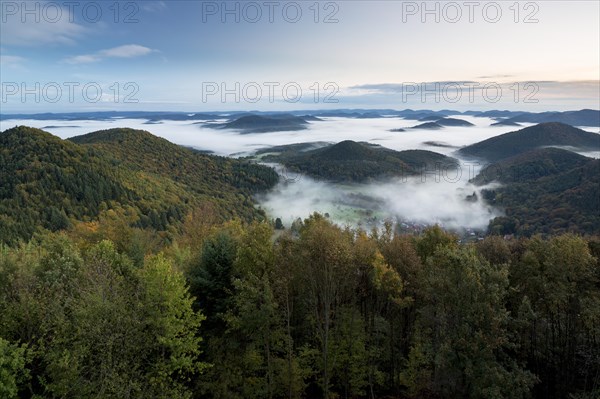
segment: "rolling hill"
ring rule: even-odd
[[[438,125],[452,127],[465,127],[474,126],[473,124],[465,120],[456,118],[442,118],[435,121]]]
[[[600,150],[600,135],[584,131],[565,124],[552,122],[550,123],[544,123],[501,135],[462,148],[457,152],[464,156],[480,158],[493,162],[503,159],[537,148],[547,146],[565,146],[577,148],[584,150]]]
[[[500,121],[491,124],[490,126],[513,126],[517,127],[522,125],[521,124],[510,120],[504,119],[502,120],[498,120]]]
[[[418,120],[421,122],[428,122],[432,121],[434,122],[440,119],[440,116],[436,114],[432,114],[434,115],[428,115],[423,117]]]
[[[444,127],[443,126],[435,122],[427,122],[411,127],[411,129],[421,129],[434,130],[441,129]]]
[[[497,234],[507,234],[530,235],[539,233],[548,234],[557,234],[568,232],[583,234],[600,234],[600,160],[585,157],[567,150],[552,148],[544,148],[530,151],[497,162],[483,169],[472,181],[476,184],[485,184],[495,181],[502,183],[499,187],[482,190],[484,200],[503,209],[507,215],[493,219],[489,225],[489,232]]]
[[[473,124],[465,120],[456,118],[441,117],[439,114],[434,114],[432,115],[428,115],[424,117],[419,119],[420,122],[429,122],[434,123],[440,126],[461,126],[465,127],[469,126],[473,126]],[[415,128],[428,128],[428,124],[425,123],[414,127]],[[431,125],[432,128],[438,128],[432,125]]]
[[[250,219],[263,216],[254,207],[252,196],[254,192],[274,186],[279,178],[271,168],[242,161],[206,155],[178,146],[144,131],[128,129],[114,129],[96,132],[68,140],[62,140],[42,130],[21,126],[0,133],[0,235],[12,241],[27,240],[39,229],[60,230],[66,228],[74,221],[94,220],[103,212],[111,209],[125,211],[131,214],[137,227],[149,227],[163,232],[171,226],[176,226],[190,209],[200,204],[212,203],[224,219],[235,217]]]
[[[347,140],[336,144],[308,151],[284,151],[278,154],[265,157],[264,160],[281,163],[291,170],[296,172],[305,173],[315,178],[338,182],[361,182],[382,179],[397,176],[413,175],[419,173],[424,168],[433,168],[437,166],[454,167],[458,162],[454,159],[431,151],[419,150],[395,151],[382,147],[366,143],[360,143]]]
[[[233,129],[238,130],[244,134],[273,132],[278,131],[294,131],[307,129],[308,122],[305,118],[289,114],[259,115],[252,114],[239,117],[229,122],[216,124],[207,124],[203,126],[208,127],[226,129]]]
[[[531,150],[492,164],[482,169],[480,173],[472,180],[473,183],[481,185],[496,181],[503,183],[511,183],[532,181],[546,176],[555,175],[577,167],[581,167],[591,161],[591,159],[568,150],[550,147]]]

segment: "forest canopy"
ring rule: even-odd
[[[0,398],[269,398],[356,398],[441,399],[548,398],[593,399],[600,397],[600,237],[569,234],[536,235],[524,225],[513,226],[527,233],[512,238],[494,235],[469,243],[435,225],[416,235],[400,234],[390,222],[372,231],[342,227],[316,213],[285,228],[254,207],[251,195],[278,182],[274,170],[248,161],[214,157],[172,144],[141,130],[111,129],[65,141],[37,129],[18,127],[0,135]],[[551,150],[507,162],[508,167],[527,167],[518,181],[495,194],[508,208],[510,195],[535,195],[534,187],[544,187],[549,194],[568,187],[577,207],[588,202],[584,181],[597,182],[597,162]],[[549,204],[552,197],[537,197],[541,204]],[[362,155],[364,147],[348,146]]]
[[[76,229],[61,233],[47,233],[26,244],[0,250],[0,388],[4,397],[119,398],[375,398],[597,398],[600,368],[600,241],[568,235],[505,240],[494,235],[474,244],[460,244],[457,237],[434,226],[418,236],[396,234],[390,226],[380,233],[339,228],[317,213],[277,236],[269,223],[216,222],[198,215],[185,221],[185,229],[167,245],[137,249],[143,253],[129,255],[131,242],[102,240]]]

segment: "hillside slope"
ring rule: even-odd
[[[600,134],[592,133],[564,124],[551,122],[528,127],[520,130],[504,134],[461,148],[458,152],[464,156],[482,158],[489,161],[496,161],[516,155],[537,148],[547,146],[566,146],[589,150],[600,150]]]
[[[302,117],[289,114],[261,115],[251,114],[249,115],[244,115],[225,123],[213,124],[206,124],[205,127],[239,130],[242,134],[274,132],[279,131],[292,131],[307,129],[308,121]],[[310,118],[314,120],[319,120],[316,118]]]
[[[28,239],[41,228],[54,231],[66,228],[75,220],[95,220],[100,213],[111,209],[124,210],[133,215],[137,227],[149,227],[161,231],[176,225],[191,208],[210,201],[224,218],[239,217],[249,219],[262,216],[254,207],[251,196],[255,191],[270,187],[277,182],[277,174],[269,168],[241,161],[199,154],[154,136],[148,132],[129,129],[114,129],[93,133],[70,140],[62,140],[42,130],[21,126],[0,133],[0,234],[9,243]]]
[[[449,167],[455,167],[457,160],[431,151],[420,150],[395,151],[383,147],[347,140],[336,144],[308,151],[295,152],[289,151],[284,151],[279,154],[263,158],[268,161],[281,163],[291,170],[296,172],[305,173],[315,178],[338,182],[361,182],[382,179],[390,177],[412,175],[419,173],[424,168],[432,169],[438,166]]]
[[[539,233],[554,234],[569,232],[581,234],[600,234],[600,160],[588,158],[568,151],[554,148],[545,148],[531,151],[497,162],[482,170],[473,182],[477,184],[484,184],[496,181],[503,184],[499,187],[482,191],[484,200],[505,210],[506,216],[497,218],[490,222],[489,229],[490,233],[528,235]]]
[[[550,147],[546,147],[525,152],[502,160],[487,166],[472,180],[473,183],[482,185],[495,181],[506,183],[525,182],[535,180],[547,176],[559,174],[577,167],[580,167],[591,161],[591,159],[568,150]]]

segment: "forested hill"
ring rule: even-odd
[[[457,163],[456,159],[434,152],[423,150],[416,150],[396,151],[379,146],[366,143],[360,143],[348,140],[339,143],[316,149],[305,151],[297,149],[295,145],[289,146],[289,152],[282,146],[278,148],[282,151],[278,154],[267,156],[262,159],[281,163],[291,170],[304,173],[316,178],[339,182],[361,182],[396,176],[413,175],[419,173],[424,168],[431,169],[439,165],[446,167],[454,167]]]
[[[588,399],[600,397],[600,240],[596,237],[559,236],[505,239],[494,235],[470,244],[436,226],[413,236],[396,233],[391,222],[372,232],[337,226],[319,213],[293,223],[288,230],[275,233],[269,221],[225,221],[210,217],[211,208],[193,208],[176,231],[178,213],[208,199],[221,208],[212,213],[256,214],[248,203],[248,178],[266,186],[273,170],[184,150],[146,132],[118,129],[99,132],[68,142],[39,130],[19,126],[0,134],[0,398],[34,399],[161,398],[178,399],[267,398],[512,399]],[[599,180],[600,159],[564,172],[531,177],[523,188],[557,177],[556,183]],[[321,154],[350,162],[373,154],[348,142]],[[73,223],[65,232],[41,232],[23,245],[1,245],[48,224],[50,228]],[[557,186],[558,199],[596,206],[565,186]],[[138,227],[168,224],[166,233]],[[535,208],[535,196],[519,202]],[[99,221],[77,222],[72,220],[98,217]],[[415,151],[416,160],[429,154]],[[571,220],[584,226],[575,213]],[[553,209],[555,200],[543,202]]]
[[[516,131],[497,136],[462,148],[459,151],[462,155],[482,158],[489,161],[496,161],[503,159],[537,148],[547,146],[566,146],[590,150],[600,150],[600,135],[579,129],[565,124],[552,122],[550,123],[543,123]]]
[[[278,178],[272,169],[242,161],[201,154],[156,137],[147,132],[128,129],[114,129],[93,133],[74,140],[62,140],[42,130],[21,126],[0,133],[0,234],[3,242],[10,243],[28,239],[42,228],[53,231],[67,228],[75,220],[94,220],[103,212],[111,209],[133,215],[131,220],[138,227],[164,231],[177,224],[190,209],[204,203],[211,203],[223,218],[238,217],[249,219],[262,216],[254,207],[251,195],[256,189],[265,189],[275,184]]]
[[[289,114],[263,115],[250,114],[244,115],[225,123],[214,123],[206,124],[205,127],[229,129],[239,130],[242,134],[274,132],[281,131],[293,131],[306,129],[308,124],[308,119],[315,120],[320,120],[315,117],[302,117]]]
[[[515,234],[528,236],[536,233],[557,234],[568,232],[583,234],[600,234],[600,160],[585,157],[569,151],[555,148],[544,148],[526,152],[495,163],[483,169],[473,181],[477,184],[485,184],[495,181],[503,183],[500,187],[483,191],[485,200],[504,209],[506,214],[491,221],[489,229],[492,234]]]
[[[503,183],[528,182],[544,177],[558,174],[586,164],[593,161],[591,158],[576,153],[571,151],[558,148],[548,147],[528,151],[491,164],[486,167],[473,179],[473,183],[482,185],[495,181]]]
[[[225,157],[209,155],[171,143],[165,139],[157,137],[146,131],[124,128],[99,131],[71,138],[72,142],[107,152],[125,164],[127,167],[163,176],[185,184],[198,194],[213,194],[230,191],[237,193],[241,190],[245,195],[270,188],[277,182],[278,177],[274,170],[257,164]]]

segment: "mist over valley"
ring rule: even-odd
[[[416,112],[403,116],[342,111],[299,115],[293,114],[190,114],[183,116],[146,115],[142,118],[109,117],[100,119],[71,117],[63,120],[31,119],[3,119],[0,123],[2,130],[15,125],[25,125],[42,128],[64,139],[107,128],[126,127],[148,131],[171,142],[209,154],[247,159],[274,167],[280,176],[280,181],[272,190],[255,195],[259,205],[271,219],[280,218],[286,226],[315,212],[326,214],[334,223],[368,229],[381,226],[388,221],[415,231],[434,224],[462,233],[473,231],[484,234],[491,219],[504,216],[504,208],[483,200],[486,192],[503,184],[498,181],[487,181],[486,185],[474,185],[472,180],[502,154],[511,154],[512,146],[491,145],[488,152],[479,153],[471,148],[484,148],[487,142],[507,140],[498,136],[534,125],[524,121],[515,126],[510,119],[462,114]],[[567,148],[589,157],[598,157],[600,149],[590,145],[600,135],[570,128],[587,139]],[[555,145],[552,136],[537,143],[525,138],[526,149],[549,145],[564,148],[572,137],[560,136]],[[423,125],[437,124],[435,129],[418,128]],[[588,131],[597,132],[596,127],[583,127]],[[559,131],[569,128],[565,125],[557,125]]]

